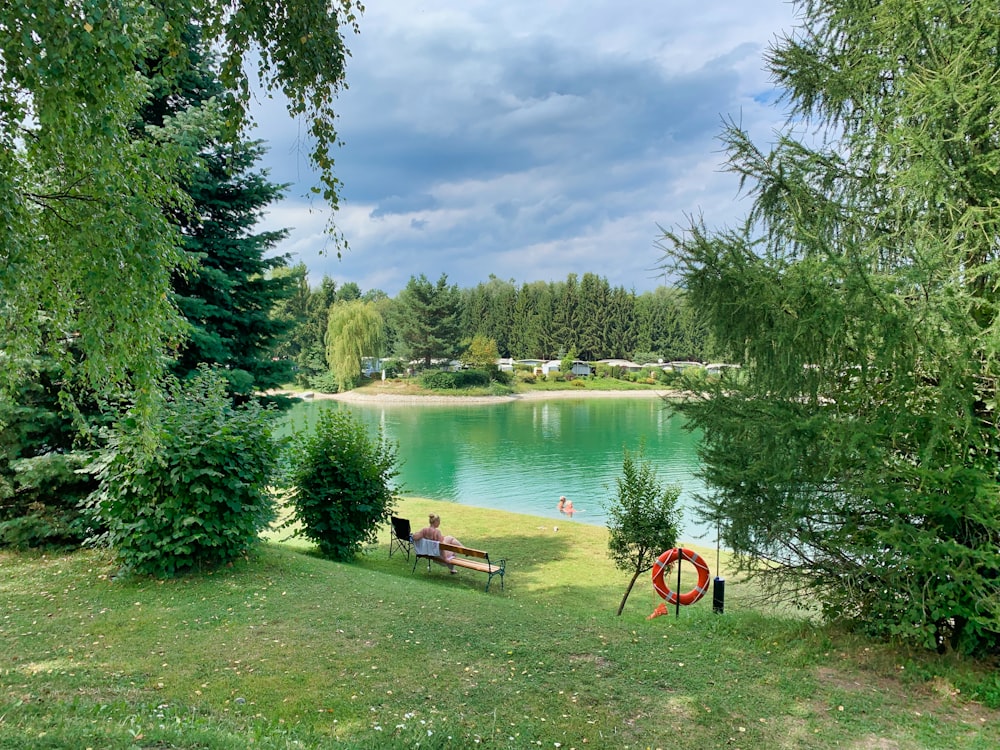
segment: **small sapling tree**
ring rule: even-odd
[[[678,532],[679,511],[676,507],[680,489],[675,486],[664,487],[659,483],[655,469],[645,458],[644,450],[642,446],[634,455],[625,448],[621,476],[615,479],[616,491],[607,508],[609,536],[608,546],[609,556],[620,570],[633,573],[616,613],[620,616],[637,579],[643,573],[651,569],[660,553],[675,546]]]
[[[317,544],[323,555],[338,561],[352,561],[363,543],[374,541],[379,526],[387,522],[392,515],[395,499],[391,482],[398,475],[396,446],[387,442],[380,430],[374,440],[370,439],[364,426],[347,412],[328,409],[321,412],[313,430],[296,433],[293,439],[288,478],[291,491],[293,513],[282,528],[298,527],[293,536],[302,536]]]

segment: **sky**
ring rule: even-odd
[[[766,146],[786,119],[764,65],[764,53],[777,37],[795,27],[794,9],[787,0],[640,0],[596,2],[585,0],[372,0],[360,20],[360,34],[348,33],[347,89],[338,96],[338,130],[344,145],[333,154],[343,189],[335,223],[350,247],[339,258],[323,231],[330,213],[308,190],[319,182],[308,162],[304,123],[289,118],[279,100],[262,99],[255,107],[256,132],[269,148],[262,165],[274,182],[291,183],[284,199],[271,205],[258,229],[289,229],[288,237],[275,250],[307,265],[313,286],[325,276],[395,296],[414,275],[470,288],[494,276],[515,282],[556,281],[590,272],[639,294],[671,281],[659,268],[664,256],[656,244],[664,228],[681,228],[700,215],[711,228],[735,224],[750,208],[734,175],[722,171],[724,157],[718,137],[725,119],[739,121],[759,144]]]

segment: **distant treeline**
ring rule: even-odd
[[[295,360],[300,378],[328,373],[325,349],[329,311],[337,303],[363,299],[376,307],[385,323],[383,356],[408,360],[429,357],[455,357],[478,335],[495,341],[499,357],[554,359],[570,356],[587,361],[621,357],[643,363],[660,359],[705,361],[714,358],[711,342],[682,289],[664,286],[643,294],[610,285],[606,279],[593,273],[569,274],[565,280],[552,282],[536,281],[519,285],[493,276],[473,288],[461,289],[448,283],[444,274],[434,284],[422,276],[414,279],[394,298],[379,290],[362,291],[353,281],[338,287],[330,277],[310,288],[304,264],[281,270],[296,277],[297,292],[276,309],[276,314],[289,320],[292,329],[287,339],[279,345],[278,355]],[[429,338],[437,349],[432,354],[427,348]]]
[[[580,279],[572,273],[563,281],[526,283],[520,286],[491,276],[489,281],[460,292],[462,332],[468,336],[479,334],[495,340],[501,357],[555,359],[571,354],[587,362],[610,358],[633,359],[640,362],[663,360],[705,360],[711,354],[706,332],[686,303],[683,290],[665,286],[639,295],[622,287],[611,287],[606,278],[586,272]]]

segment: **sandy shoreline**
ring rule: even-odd
[[[317,393],[310,391],[270,391],[275,395],[283,395],[313,400],[336,400],[349,403],[387,403],[422,404],[494,404],[521,401],[554,400],[561,399],[642,398],[662,398],[679,396],[680,392],[672,390],[608,391],[567,389],[551,391],[532,391],[527,393],[498,396],[470,396],[410,395],[379,393],[371,394],[349,391],[335,394]]]

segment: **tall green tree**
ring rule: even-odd
[[[338,299],[338,292],[335,281],[325,274],[318,288],[311,288],[306,307],[306,319],[304,324],[295,331],[294,337],[301,342],[296,358],[296,379],[302,386],[310,386],[315,378],[323,376],[328,370],[326,355],[326,335],[328,327],[330,309]]]
[[[264,208],[281,195],[282,187],[268,180],[265,173],[253,169],[264,150],[259,143],[210,144],[186,186],[199,220],[185,227],[185,251],[194,256],[191,270],[174,278],[174,302],[190,328],[171,369],[183,378],[196,372],[201,363],[218,365],[225,374],[232,393],[245,396],[286,382],[291,374],[291,361],[274,357],[276,343],[291,327],[271,312],[277,303],[295,293],[292,277],[270,273],[286,264],[286,257],[267,254],[286,233],[282,231],[258,232],[252,231]]]
[[[407,285],[397,297],[396,326],[400,344],[409,358],[423,360],[425,367],[430,366],[432,359],[441,358],[451,359],[458,353],[460,342],[459,322],[460,302],[458,287],[447,283],[447,274],[442,274],[434,285],[422,274],[418,277],[411,277]]]
[[[281,326],[287,330],[287,334],[278,339],[275,344],[275,355],[295,363],[306,345],[306,339],[309,301],[311,292],[308,281],[308,270],[304,263],[300,262],[292,266],[280,266],[271,271],[270,276],[287,279],[286,286],[292,290],[288,296],[275,301],[271,309],[271,315],[280,322]]]
[[[173,271],[182,261],[180,232],[166,214],[191,208],[179,186],[193,147],[184,136],[198,112],[180,119],[154,139],[135,139],[133,127],[149,95],[149,76],[173,82],[186,71],[185,35],[192,21],[203,30],[205,47],[221,50],[219,75],[229,95],[217,103],[222,115],[217,120],[234,143],[246,123],[251,91],[243,60],[252,52],[259,80],[266,89],[279,89],[288,98],[291,115],[305,117],[313,145],[310,157],[321,172],[319,192],[335,208],[339,199],[331,152],[337,143],[333,103],[344,78],[346,52],[342,29],[355,27],[360,6],[350,0],[262,0],[167,0],[153,4],[133,0],[69,3],[60,0],[17,0],[0,4],[0,213],[4,218],[4,241],[0,251],[0,345],[9,359],[0,376],[9,387],[46,342],[45,327],[76,335],[83,354],[80,374],[101,390],[133,382],[139,395],[151,393],[168,345],[177,338],[179,320],[168,293]],[[146,77],[137,75],[152,57],[161,61]],[[50,353],[63,356],[55,343]]]
[[[739,230],[712,232],[699,223],[664,238],[694,305],[705,315],[717,344],[744,363],[745,380],[722,383],[709,397],[681,408],[704,433],[703,456],[709,491],[705,505],[743,565],[782,592],[821,602],[828,616],[850,620],[868,630],[934,647],[978,654],[1000,653],[1000,434],[997,408],[1000,349],[997,263],[1000,245],[1000,86],[1000,26],[995,2],[853,2],[813,0],[798,3],[804,27],[774,45],[767,62],[790,107],[791,125],[769,152],[762,152],[735,123],[724,132],[729,162],[754,201],[746,222]],[[796,123],[826,128],[824,139],[797,140]]]
[[[521,359],[541,357],[543,352],[543,322],[545,315],[544,301],[548,295],[548,287],[543,281],[524,285],[518,290],[510,322],[510,356]]]
[[[383,319],[373,302],[356,300],[335,303],[330,309],[328,329],[326,334],[328,364],[336,379],[340,391],[348,390],[356,385],[362,374],[362,357],[377,357],[382,354],[385,341],[385,328]]]
[[[575,335],[577,356],[583,359],[592,361],[602,358],[611,345],[608,327],[609,316],[610,286],[606,279],[591,273],[585,273],[579,283],[577,310],[575,321],[576,330]]]

